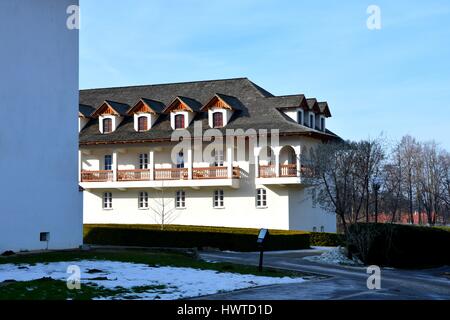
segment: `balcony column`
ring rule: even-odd
[[[152,149],[149,153],[149,164],[150,176],[150,180],[154,180],[154,167],[155,169],[154,162],[154,152]]]
[[[233,149],[232,147],[228,147],[227,150],[227,176],[229,179],[233,178],[233,160],[234,162],[233,155]]]
[[[299,145],[298,147],[294,147],[294,149],[296,156],[296,173],[297,177],[300,177],[301,175],[301,148]]]
[[[275,175],[277,178],[280,177],[280,157],[281,147],[277,147],[273,150],[275,157]]]
[[[193,176],[193,163],[192,148],[189,148],[187,151],[187,156],[188,174],[188,179],[191,180],[192,180]]]
[[[260,177],[259,174],[259,154],[261,149],[259,148],[254,148],[255,165],[255,178],[259,178]]]
[[[112,166],[113,174],[113,182],[118,181],[117,177],[118,165],[118,153],[115,149],[113,152]]]

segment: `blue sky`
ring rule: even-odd
[[[390,139],[397,139],[406,134],[411,134],[422,140],[434,139],[450,151],[450,1],[344,1],[338,1],[200,0],[135,0],[121,1],[99,0],[80,0],[81,8],[80,52],[80,88],[89,88],[241,77],[247,77],[276,95],[303,93],[307,96],[328,101],[333,115],[328,124],[329,128],[346,139],[358,139],[377,136],[382,132]],[[382,30],[370,30],[366,27],[367,7],[372,4],[381,8]]]

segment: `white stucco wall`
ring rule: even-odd
[[[255,179],[255,166],[245,159],[238,159],[234,156],[233,166],[240,166],[241,176],[238,188],[226,187],[208,187],[200,185],[209,181],[195,180],[199,183],[189,187],[179,188],[165,187],[165,195],[169,209],[173,209],[176,190],[184,190],[186,194],[186,209],[176,210],[170,222],[174,224],[191,225],[266,228],[275,229],[308,230],[312,231],[315,226],[319,232],[322,225],[326,232],[334,232],[336,228],[336,221],[334,215],[326,213],[318,207],[313,206],[309,194],[305,192],[303,185],[273,184],[259,185]],[[141,224],[155,224],[155,213],[151,210],[139,210],[138,205],[138,192],[144,191],[149,194],[149,206],[157,207],[156,200],[161,200],[161,193],[155,188],[145,187],[145,182],[141,183],[142,188],[128,184],[129,187],[119,188],[124,182],[117,182],[115,188],[99,189],[104,187],[88,189],[84,192],[84,223]],[[83,147],[84,152],[82,164],[84,170],[92,170],[103,169],[103,158],[105,154],[112,154],[115,150],[118,155],[118,164],[119,170],[138,168],[139,160],[138,153],[148,153],[150,149],[154,151],[155,168],[170,168],[174,166],[170,157],[171,146],[162,143],[148,144],[114,147]],[[306,137],[301,139],[290,137],[281,139],[280,145],[289,145],[306,150],[312,147],[318,141]],[[218,189],[223,189],[225,197],[225,209],[213,209],[213,192]],[[267,192],[267,208],[262,209],[256,208],[255,199],[257,188],[264,188]],[[102,196],[105,191],[113,193],[113,210],[103,210],[102,205]],[[295,151],[286,147],[281,150],[280,157],[280,163],[286,163],[289,159],[289,152]],[[199,161],[194,161],[194,167],[202,167],[209,166],[209,162]],[[226,150],[224,152],[224,166],[228,162]],[[209,144],[205,142],[204,149]],[[187,155],[184,161],[187,165]],[[260,162],[267,162],[264,158]]]
[[[48,244],[49,249],[75,248],[82,244],[82,196],[78,189],[77,180],[78,120],[78,30],[69,30],[66,26],[68,5],[78,5],[78,0],[1,0],[0,5],[0,111],[7,119],[0,127],[0,169],[1,175],[0,252],[7,250],[30,250],[47,248],[47,242],[40,242],[40,232],[50,232],[50,240]]]

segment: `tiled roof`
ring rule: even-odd
[[[338,137],[329,131],[324,133],[299,124],[284,115],[278,108],[299,106],[305,95],[299,95],[275,97],[270,93],[255,84],[246,78],[230,79],[154,85],[83,90],[80,91],[80,104],[97,108],[105,101],[113,101],[124,106],[133,106],[141,99],[150,99],[168,106],[178,97],[196,111],[209,102],[216,94],[233,107],[236,111],[224,130],[229,129],[278,129],[280,133],[293,134],[313,134],[326,139]],[[91,120],[80,133],[80,144],[99,143],[119,143],[162,140],[170,139],[173,130],[170,125],[170,114],[161,114],[151,130],[144,132],[135,132],[132,117],[126,117],[114,132],[107,134],[100,134],[97,120]],[[204,130],[209,129],[207,112],[197,112],[194,121],[201,121]],[[193,132],[193,124],[187,130]]]

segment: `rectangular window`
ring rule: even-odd
[[[267,194],[266,189],[264,189],[260,188],[262,189],[257,189],[256,200],[256,207],[259,208],[267,208]]]
[[[297,113],[297,122],[302,125],[304,124],[303,115],[303,110],[299,110]]]
[[[223,113],[221,112],[216,112],[214,113],[213,114],[213,128],[219,128],[223,127]]]
[[[314,129],[315,124],[314,123],[314,116],[315,115],[311,114],[309,116],[309,126]]]
[[[220,167],[224,165],[224,155],[223,150],[215,150],[214,155],[214,160],[215,158],[214,165],[215,166]]]
[[[104,160],[104,170],[111,171],[112,169],[113,162],[112,159],[112,155],[105,155]]]
[[[139,166],[141,170],[148,169],[149,159],[149,155],[147,154],[140,154],[139,157]]]
[[[112,209],[112,193],[110,192],[105,192],[103,195],[103,209]]]
[[[108,118],[104,119],[103,120],[103,133],[111,133],[112,131],[112,119]]]
[[[218,190],[214,191],[213,203],[213,207],[216,208],[224,208],[224,191],[222,190]]]
[[[321,126],[321,130],[324,131],[325,131],[325,118],[322,117],[320,121],[321,121],[320,126]]]
[[[148,209],[149,207],[148,193],[146,192],[139,192],[138,204],[138,208],[141,209]]]
[[[185,127],[185,122],[184,115],[182,115],[178,114],[180,115],[175,115],[175,129],[184,129]]]
[[[180,190],[176,192],[175,207],[175,208],[180,209],[186,208],[185,201],[185,191],[181,190]]]

